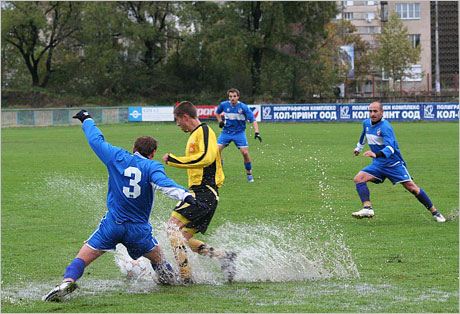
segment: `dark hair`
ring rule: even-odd
[[[227,96],[229,96],[229,93],[236,93],[238,96],[239,98],[240,94],[240,93],[238,89],[234,88],[230,88],[227,92]]]
[[[152,137],[148,136],[143,136],[138,138],[137,138],[134,144],[134,148],[133,151],[139,153],[143,156],[147,158],[150,155],[157,149],[157,140]]]
[[[196,108],[191,102],[187,101],[182,101],[175,107],[174,111],[174,115],[181,117],[185,114],[186,114],[191,118],[196,119],[197,117],[197,112]]]

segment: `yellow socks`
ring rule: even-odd
[[[177,261],[179,266],[181,277],[184,279],[191,279],[191,268],[188,262],[187,252],[184,239],[180,231],[176,227],[170,226],[172,227],[168,227],[168,232],[176,261]]]
[[[216,257],[214,258],[220,259],[224,258],[225,254],[224,252],[218,249],[216,249],[203,242],[196,239],[192,237],[188,241],[188,245],[193,251],[198,253],[198,254],[212,258]]]

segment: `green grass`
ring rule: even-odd
[[[450,221],[444,224],[435,223],[428,211],[400,185],[394,186],[387,181],[383,184],[369,186],[376,216],[370,220],[354,220],[350,214],[361,207],[352,178],[372,160],[365,157],[354,157],[352,153],[361,131],[361,123],[334,123],[260,124],[263,143],[253,140],[253,132],[248,131],[255,183],[247,184],[241,153],[232,145],[223,151],[226,180],[220,191],[221,202],[206,235],[198,237],[210,243],[239,253],[237,282],[225,284],[216,265],[203,258],[193,256],[191,263],[200,284],[188,287],[159,287],[148,281],[127,282],[115,263],[113,253],[105,254],[91,265],[79,281],[80,288],[63,303],[52,304],[41,302],[40,297],[59,282],[65,268],[97,225],[105,210],[107,175],[105,167],[93,153],[79,127],[58,127],[2,129],[2,231],[1,238],[2,312],[351,312],[459,312],[459,202],[459,123],[393,123],[393,127],[404,158],[416,183],[426,191],[436,206]],[[105,138],[114,145],[131,150],[134,139],[142,135],[151,135],[159,139],[158,161],[166,152],[183,153],[188,136],[172,123],[101,125]],[[166,221],[175,202],[159,194],[153,214],[152,222],[167,255],[171,256],[161,226]],[[182,186],[187,184],[186,171],[165,166],[167,174]],[[211,122],[211,127],[219,133],[217,125]]]

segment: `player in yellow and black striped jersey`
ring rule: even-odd
[[[188,173],[189,182],[189,187],[193,188],[197,186],[204,186],[209,185],[215,189],[222,186],[224,179],[224,175],[220,158],[220,154],[217,145],[216,134],[204,122],[191,131],[184,131],[186,132],[190,132],[191,134],[188,140],[184,157],[178,157],[173,154],[169,154],[166,164],[180,168],[186,168]]]
[[[196,108],[191,102],[183,101],[175,108],[174,113],[178,126],[185,132],[190,133],[185,152],[185,156],[180,157],[170,153],[164,155],[163,160],[167,164],[175,167],[187,169],[190,193],[200,202],[208,204],[209,210],[196,205],[180,202],[173,211],[168,223],[168,231],[173,249],[181,271],[181,276],[185,283],[193,283],[190,267],[187,260],[184,238],[187,244],[193,251],[205,256],[217,259],[221,263],[221,267],[229,281],[233,280],[235,272],[235,263],[236,254],[229,251],[223,251],[212,247],[194,238],[193,235],[198,232],[205,233],[218,205],[219,198],[218,189],[222,186],[224,179],[220,155],[217,145],[216,135],[210,127],[198,119]]]

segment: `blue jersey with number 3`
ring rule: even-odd
[[[105,141],[103,135],[92,119],[86,119],[83,123],[83,130],[92,149],[100,159],[107,167],[109,175],[108,185],[107,204],[108,210],[118,223],[128,221],[138,223],[143,223],[148,222],[154,201],[155,191],[160,190],[172,198],[178,200],[184,200],[189,194],[187,189],[177,184],[171,179],[166,176],[163,165],[156,161],[148,159],[137,153],[132,154],[122,148],[116,147]]]

